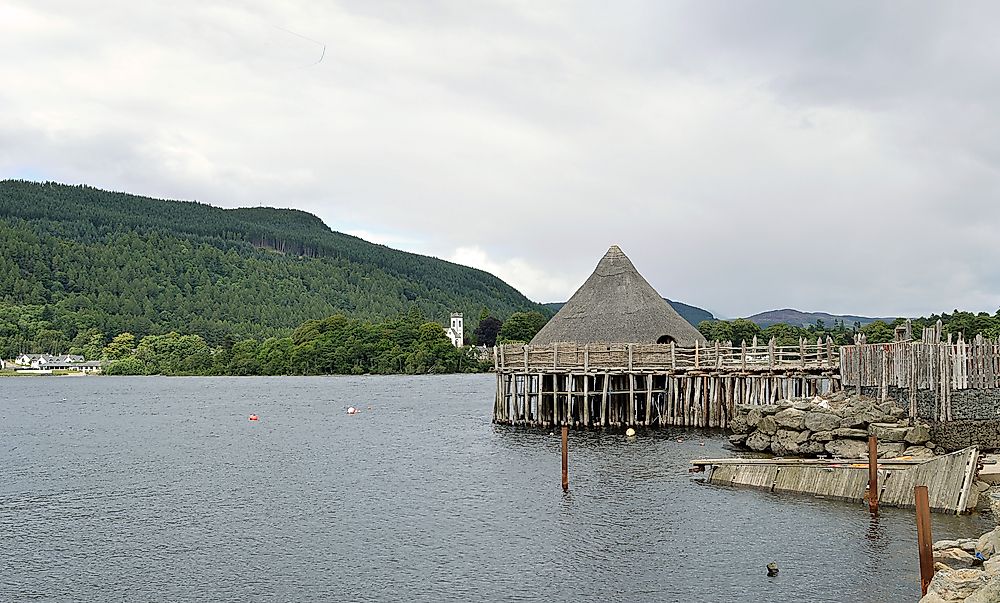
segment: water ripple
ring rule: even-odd
[[[728,454],[718,433],[677,430],[641,434],[636,440],[587,432],[571,434],[569,494],[559,488],[559,436],[492,425],[488,419],[495,381],[489,376],[427,377],[5,379],[0,412],[0,601],[562,601],[900,601],[917,599],[917,567],[912,513],[888,509],[875,521],[859,505],[709,486],[691,480],[688,459]],[[978,534],[980,520],[934,515],[935,537]],[[774,559],[782,568],[777,580],[764,577],[764,565]],[[349,404],[363,408],[361,415],[345,415]],[[257,424],[246,421],[251,412],[261,416]]]

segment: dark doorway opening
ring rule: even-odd
[[[656,342],[658,344],[665,344],[674,343],[675,339],[669,335],[663,335],[658,338]]]

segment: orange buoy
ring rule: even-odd
[[[251,414],[248,419],[250,421],[258,421],[259,419],[258,415],[254,414]]]

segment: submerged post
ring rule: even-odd
[[[873,435],[869,437],[868,447],[869,457],[869,472],[868,495],[869,509],[871,514],[878,515],[879,494],[878,483],[877,446],[877,436]]]
[[[563,424],[561,435],[562,443],[562,488],[564,492],[568,491],[568,425]]]
[[[934,566],[928,492],[927,486],[918,485],[914,487],[918,541],[919,559],[922,595],[926,595],[929,585],[934,574]]]

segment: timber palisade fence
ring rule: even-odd
[[[940,320],[935,327],[924,329],[920,341],[908,339],[887,344],[867,344],[862,336],[857,336],[855,345],[841,347],[840,352],[841,382],[845,389],[856,388],[857,392],[886,400],[908,403],[910,416],[943,422],[958,420],[990,420],[1000,418],[1000,339],[986,339],[980,334],[967,343],[961,335],[943,337]]]
[[[500,424],[546,427],[565,424],[577,428],[618,428],[636,426],[728,427],[737,403],[768,404],[792,397],[804,397],[840,391],[840,354],[829,338],[812,342],[802,338],[797,346],[778,346],[773,339],[763,346],[755,340],[735,346],[729,341],[688,348],[670,344],[589,344],[557,343],[546,345],[502,345],[494,348],[497,389],[493,421]]]

